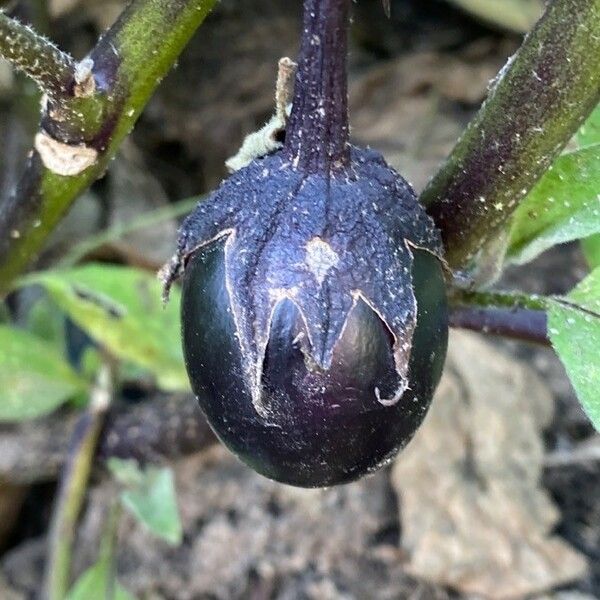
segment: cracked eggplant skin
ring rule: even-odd
[[[184,274],[182,303],[183,343],[186,365],[193,390],[212,428],[223,443],[244,462],[268,478],[299,487],[323,487],[350,482],[385,465],[408,443],[425,417],[443,368],[447,345],[448,321],[444,278],[440,260],[425,250],[415,250],[412,277],[417,306],[417,318],[409,364],[409,387],[397,403],[386,407],[376,398],[375,389],[391,388],[397,380],[392,350],[393,339],[389,330],[374,310],[360,299],[352,309],[342,336],[336,343],[330,368],[324,371],[306,358],[304,322],[297,306],[285,298],[275,308],[263,367],[262,394],[269,417],[261,416],[254,406],[245,381],[242,357],[225,276],[224,240],[218,240],[197,250],[189,259]]]

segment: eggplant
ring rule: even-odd
[[[282,146],[235,172],[187,217],[180,230],[177,252],[164,272],[166,292],[178,277],[183,276],[182,317],[183,347],[190,383],[213,430],[228,448],[259,473],[278,481],[302,487],[320,487],[349,482],[386,464],[411,439],[426,414],[443,367],[447,346],[448,319],[441,236],[409,185],[376,151],[351,145],[348,136],[346,57],[349,0],[305,0],[304,28],[293,103]]]

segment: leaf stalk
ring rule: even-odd
[[[92,392],[88,409],[83,413],[75,426],[66,463],[63,470],[49,535],[48,560],[46,566],[44,586],[44,598],[51,600],[62,600],[66,597],[70,583],[72,552],[78,520],[86,493],[94,456],[105,414],[112,400],[114,375],[112,367],[107,362],[99,371],[96,385]]]

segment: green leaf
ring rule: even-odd
[[[113,575],[108,561],[102,559],[84,572],[76,582],[68,595],[66,600],[106,600],[110,597],[109,593],[111,582]],[[114,587],[114,592],[113,596],[114,600],[134,600],[134,597],[121,585],[117,582]]]
[[[0,325],[0,422],[16,422],[34,418],[50,413],[70,398],[86,388],[86,384],[73,370],[52,345],[24,330]]]
[[[55,353],[62,356],[68,356],[66,328],[66,318],[64,313],[48,295],[44,292],[38,300],[32,305],[27,314],[26,329],[51,344],[54,348]],[[79,408],[85,407],[89,401],[88,386],[71,399],[72,406]],[[97,368],[93,371],[82,369],[82,362],[74,366],[81,378],[90,382],[94,380]],[[98,352],[94,349],[88,348],[86,352],[93,351]]]
[[[126,460],[112,457],[108,461],[108,467],[117,482],[126,487],[131,489],[141,487],[144,482],[144,474],[135,460]]]
[[[553,166],[534,188],[515,212],[510,231],[507,258],[510,262],[521,264],[528,262],[547,249],[557,244],[587,237],[600,232],[600,143],[563,155],[556,160]]]
[[[600,103],[595,109],[582,127],[580,128],[575,137],[577,143],[580,148],[584,148],[591,145],[600,144]]]
[[[0,302],[0,324],[8,323],[11,321],[11,317],[10,312],[6,303],[4,302]]]
[[[52,302],[48,296],[44,293],[33,305],[28,312],[27,317],[27,329],[35,335],[52,344],[61,355],[66,355],[65,320],[64,312]]]
[[[553,345],[564,365],[583,408],[596,428],[600,432],[600,374],[600,268],[597,268],[585,279],[564,299],[551,300],[548,313],[548,331]]]
[[[485,21],[516,32],[525,33],[532,27],[542,14],[543,8],[542,0],[449,0],[475,15]]]
[[[137,269],[111,265],[91,264],[67,270],[40,272],[21,279],[21,285],[35,283],[44,286],[57,304],[83,329],[93,338],[116,356],[124,360],[129,360],[151,371],[162,388],[167,390],[190,389],[184,366],[180,338],[179,314],[180,290],[174,290],[168,305],[163,307],[161,296],[161,286],[153,275]]]
[[[109,461],[108,466],[115,477],[125,488],[121,494],[122,503],[137,519],[144,526],[155,535],[173,545],[180,545],[182,538],[182,527],[177,506],[173,473],[170,468],[161,468],[151,467],[141,470],[135,461],[126,461],[114,458]]]
[[[581,240],[582,250],[590,268],[594,269],[596,267],[600,266],[600,234],[597,234]]]

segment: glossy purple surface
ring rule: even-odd
[[[387,165],[381,154],[348,143],[346,56],[349,0],[304,0],[304,17],[293,104],[281,150],[256,159],[224,181],[206,202],[201,202],[180,229],[177,252],[163,272],[166,295],[175,278],[184,275],[182,316],[185,359],[193,388],[215,432],[231,450],[260,473],[283,482],[306,487],[325,486],[350,481],[381,466],[409,441],[424,417],[443,366],[447,334],[447,316],[440,235],[407,182]]]
[[[182,309],[183,334],[186,363],[194,391],[209,422],[220,439],[241,459],[261,474],[284,483],[305,487],[317,487],[349,482],[385,464],[410,440],[426,414],[444,363],[447,338],[447,318],[444,283],[439,260],[425,252],[415,252],[414,283],[418,307],[418,316],[409,368],[410,388],[394,406],[383,406],[376,397],[375,387],[383,396],[395,388],[398,378],[393,359],[391,334],[375,312],[361,301],[353,309],[343,334],[335,348],[330,369],[324,371],[313,363],[305,350],[306,330],[298,309],[290,300],[283,300],[276,308],[264,362],[262,382],[263,414],[257,412],[249,391],[225,279],[224,243],[215,242],[195,254],[186,268]]]

